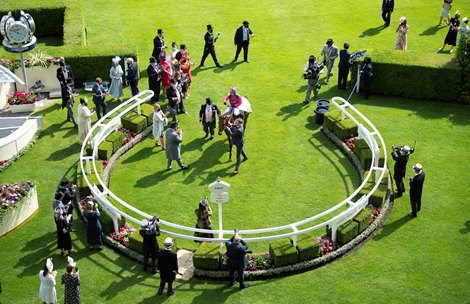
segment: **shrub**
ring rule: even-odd
[[[115,131],[108,136],[105,141],[111,143],[113,148],[111,153],[115,153],[118,149],[122,147],[123,139],[124,141],[124,136],[122,132]]]
[[[139,115],[134,112],[130,112],[125,115],[121,117],[121,123],[123,127],[132,131],[139,133],[144,130],[147,126],[147,120],[145,116]]]
[[[113,150],[113,143],[107,141],[103,141],[98,147],[98,158],[102,160],[110,160],[108,159],[112,156]]]
[[[468,34],[462,39],[461,37],[460,43],[457,50],[457,58],[460,64],[463,68],[462,81],[462,85],[459,98],[461,102],[470,103],[470,82],[467,80],[470,79],[470,34],[466,33]]]
[[[320,247],[319,243],[316,242],[316,239],[308,235],[304,234],[297,237],[297,241],[296,248],[298,251],[298,262],[309,260],[311,260],[319,256],[320,254]]]
[[[331,131],[333,131],[335,123],[341,120],[342,114],[341,110],[337,109],[333,110],[324,114],[324,116],[323,127]]]
[[[371,204],[376,207],[380,207],[383,205],[388,188],[388,185],[384,184],[380,184],[379,186],[369,198],[369,204]],[[368,182],[360,192],[359,191],[358,197],[362,197],[364,195],[368,194],[373,187],[374,187],[374,183],[372,182]]]
[[[351,137],[351,135],[353,136],[357,136],[358,132],[358,126],[350,119],[345,119],[335,123],[333,130],[335,135],[342,140],[344,140]]]
[[[444,56],[430,53],[420,53],[411,51],[401,52],[390,50],[377,51],[369,50],[367,55],[372,58],[374,69],[374,77],[370,89],[372,94],[388,95],[421,99],[431,99],[449,102],[456,102],[460,100],[459,94],[462,84],[463,70],[455,59],[448,56]],[[357,79],[357,70],[358,66],[356,62],[353,66],[351,76],[351,83],[355,83]],[[407,79],[406,84],[402,80]]]
[[[342,245],[346,244],[358,235],[358,228],[359,224],[357,222],[353,221],[348,221],[348,222],[340,226],[337,230],[337,234],[336,241]]]
[[[362,166],[364,170],[368,170],[371,167],[372,163],[372,151],[369,149],[362,149],[359,154],[359,158]],[[384,163],[383,150],[380,150],[381,155],[379,159],[379,165],[383,167]]]
[[[281,239],[279,240],[274,240],[269,243],[269,253],[273,259],[276,266],[277,267],[294,264],[298,261],[298,253],[296,248],[292,246],[290,239]]]
[[[370,149],[368,145],[364,139],[355,139],[357,140],[353,140],[354,148],[354,152],[359,158],[361,150],[366,149]]]
[[[153,106],[147,103],[145,103],[140,106],[141,108],[141,115],[145,117],[147,120],[147,126],[149,126],[153,124],[153,115],[154,111]],[[137,109],[136,108],[133,112],[137,113]]]
[[[219,250],[220,246],[218,243],[206,242],[202,242],[194,253],[193,258],[193,263],[195,268],[209,270],[220,270],[220,262],[221,256]]]
[[[363,210],[353,218],[353,222],[354,221],[358,223],[358,234],[362,232],[368,227],[370,223],[371,215],[369,208]]]

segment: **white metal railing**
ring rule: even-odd
[[[341,97],[333,97],[332,104],[342,111],[342,119],[349,118],[358,126],[359,137],[365,140],[372,152],[372,163],[371,168],[360,185],[354,192],[341,202],[330,208],[316,215],[293,223],[280,226],[258,229],[239,230],[239,233],[246,235],[266,234],[270,235],[245,238],[247,242],[272,240],[289,237],[293,237],[295,247],[297,236],[327,226],[332,230],[332,238],[336,240],[336,231],[339,226],[351,219],[367,206],[369,198],[379,186],[385,174],[387,159],[386,146],[380,133],[368,119],[352,105]],[[90,162],[93,166],[94,173],[103,191],[99,189],[97,185],[90,183],[85,173],[83,176],[93,195],[113,219],[115,229],[117,230],[117,220],[123,217],[139,225],[142,221],[117,208],[107,198],[111,197],[122,206],[134,212],[144,218],[150,218],[151,215],[136,208],[115,195],[103,182],[96,167],[97,151],[99,144],[113,131],[119,127],[121,117],[136,107],[140,114],[140,105],[150,99],[153,95],[153,91],[144,91],[128,100],[112,110],[94,125],[85,139],[81,149],[80,159],[81,167],[83,172],[91,173]],[[160,218],[161,231],[174,237],[191,240],[215,242],[223,242],[227,240],[223,235],[232,234],[234,230],[209,230],[190,227],[174,223]],[[357,196],[367,183],[373,171],[375,172],[375,185],[367,194],[357,198]],[[193,237],[193,232],[208,233],[213,234],[216,238]],[[90,139],[92,144],[92,156],[85,156],[86,146]],[[381,149],[383,149],[384,163],[381,167],[379,162]],[[344,207],[348,208],[333,217],[333,212]],[[356,115],[362,119],[372,131],[357,120]],[[183,231],[181,233],[168,230],[166,227]],[[118,114],[109,121],[105,122],[106,118]],[[310,224],[307,228],[300,229],[299,226]],[[323,219],[319,224],[313,222]],[[330,218],[324,220],[329,214]],[[125,106],[129,106],[121,111]],[[92,135],[96,131],[96,135]],[[272,234],[275,232],[280,234]]]

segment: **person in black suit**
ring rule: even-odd
[[[99,76],[95,79],[95,83],[93,87],[92,86],[92,91],[93,101],[95,105],[98,118],[99,120],[101,117],[101,111],[102,109],[102,114],[103,116],[107,114],[107,104],[105,98],[107,96],[109,96],[102,84],[102,80]]]
[[[72,226],[73,222],[73,216],[74,204],[76,195],[76,191],[77,187],[75,184],[71,185],[70,186],[70,181],[65,177],[61,179],[61,180],[58,187],[57,192],[62,194],[61,201],[66,210],[67,221],[69,222],[71,229],[72,233],[73,232],[75,231]]]
[[[350,62],[351,53],[347,50],[349,49],[349,45],[348,43],[344,43],[344,49],[340,51],[339,55],[340,59],[338,66],[338,88],[341,89],[345,90],[350,67],[351,63]]]
[[[139,93],[138,84],[138,83],[140,79],[138,66],[136,62],[134,62],[133,58],[128,58],[127,61],[128,66],[126,79],[127,78],[129,86],[130,86],[132,95],[133,96],[137,95]]]
[[[410,202],[412,211],[409,215],[412,217],[417,217],[417,212],[419,212],[421,208],[421,201],[423,185],[425,176],[422,165],[418,163],[413,168],[415,173],[414,177],[410,178]]]
[[[392,146],[392,154],[391,152],[392,157],[395,162],[394,167],[394,175],[393,177],[395,181],[397,190],[394,197],[401,197],[403,192],[405,192],[404,182],[403,180],[405,176],[406,172],[406,166],[409,159],[409,155],[415,151],[411,148],[409,146],[405,146],[401,147]]]
[[[235,33],[234,39],[234,43],[237,47],[236,53],[234,61],[237,62],[239,54],[242,48],[243,48],[244,52],[244,61],[249,63],[248,58],[248,50],[251,36],[252,37],[254,37],[254,33],[252,31],[249,27],[249,23],[246,19],[244,22],[243,20],[242,26],[237,29]]]
[[[204,64],[205,60],[209,54],[211,55],[217,67],[223,67],[219,64],[215,51],[215,47],[214,45],[218,38],[218,36],[214,38],[213,31],[213,27],[210,23],[208,26],[207,24],[207,32],[204,37],[205,43],[204,48],[204,52],[202,57],[200,66],[204,68]]]
[[[141,228],[139,232],[143,239],[142,252],[144,257],[143,264],[143,271],[146,271],[149,257],[151,257],[152,261],[152,274],[157,273],[156,260],[157,262],[157,255],[159,248],[158,242],[156,237],[160,234],[159,231],[159,220],[157,217],[153,217],[148,220],[143,220],[141,224]]]
[[[234,273],[237,272],[237,280],[240,285],[240,289],[244,289],[250,286],[244,282],[244,269],[248,261],[245,253],[248,248],[246,243],[239,234],[237,234],[231,238],[227,241],[225,243],[227,250],[228,263],[229,275],[229,285],[232,286],[234,285],[235,281]]]
[[[199,118],[200,116],[199,122],[202,123],[204,132],[205,132],[205,137],[206,139],[210,131],[210,139],[211,141],[214,137],[214,130],[216,126],[216,117],[221,115],[221,113],[217,106],[213,104],[211,99],[210,98],[206,98],[206,103],[202,105],[199,114]]]
[[[70,66],[66,65],[64,60],[63,59],[59,61],[59,63],[60,67],[57,70],[56,76],[60,83],[61,88],[62,87],[66,86],[68,78],[69,79],[71,79],[73,85],[74,81],[74,77],[73,72]]]
[[[177,81],[175,79],[171,79],[170,83],[170,87],[167,89],[166,94],[168,101],[168,106],[166,110],[173,119],[171,120],[176,121],[177,119],[177,110],[179,107],[179,113],[186,113],[185,108],[184,110],[184,105],[181,105],[183,99],[182,98],[182,94],[178,87]]]
[[[161,296],[165,287],[165,283],[168,283],[168,288],[167,295],[170,296],[174,294],[172,286],[173,282],[175,279],[178,272],[178,265],[177,254],[171,250],[173,243],[171,238],[165,238],[164,245],[165,249],[159,251],[157,256],[160,273],[160,285],[157,294]]]
[[[77,94],[76,94],[73,82],[73,80],[69,78],[66,81],[66,85],[61,87],[62,106],[61,104],[62,109],[67,108],[67,118],[66,120],[73,123],[75,128],[77,125],[73,112],[74,98]]]
[[[153,41],[154,46],[152,54],[152,58],[153,57],[158,59],[161,52],[161,51],[165,49],[166,47],[164,40],[163,31],[162,29],[158,29],[157,32],[157,37],[156,35]]]
[[[364,60],[363,65],[360,72],[361,76],[361,80],[363,84],[364,94],[364,99],[368,99],[370,94],[370,83],[373,77],[373,68],[372,61],[370,57],[365,57]]]
[[[238,171],[240,166],[241,160],[241,156],[243,156],[243,161],[249,160],[244,150],[244,133],[243,120],[242,118],[238,118],[234,121],[234,125],[228,126],[226,128],[232,139],[232,143],[236,146],[236,160],[237,158],[234,174],[238,174]],[[235,128],[236,129],[232,131],[231,127]]]
[[[394,7],[394,0],[383,0],[382,7],[382,17],[384,21],[385,22],[384,27],[388,27],[390,25],[391,15],[393,11]]]
[[[153,91],[154,95],[150,101],[155,102],[159,101],[160,90],[161,76],[161,70],[155,57],[150,57],[149,61],[149,65],[147,69],[148,77],[149,89]]]

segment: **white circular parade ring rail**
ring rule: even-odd
[[[387,170],[387,156],[385,143],[380,133],[368,119],[352,105],[341,97],[333,97],[332,104],[342,112],[342,120],[349,117],[358,127],[359,138],[365,140],[372,152],[372,158],[371,167],[361,184],[355,191],[340,203],[314,216],[286,225],[260,229],[240,229],[239,233],[247,235],[271,233],[267,236],[244,238],[246,242],[265,241],[283,238],[293,237],[295,247],[297,236],[327,226],[331,229],[333,241],[335,240],[337,228],[353,218],[368,205],[369,198],[379,186]],[[124,102],[98,120],[87,135],[81,148],[80,155],[80,163],[84,179],[94,197],[98,201],[105,211],[109,213],[113,220],[115,231],[119,230],[117,221],[123,217],[140,226],[142,221],[118,209],[108,200],[108,196],[113,198],[118,203],[145,218],[149,218],[152,216],[144,212],[124,201],[113,193],[102,180],[97,169],[97,165],[102,166],[101,162],[96,162],[98,154],[98,147],[113,131],[117,131],[121,124],[121,117],[136,108],[139,115],[141,114],[140,105],[150,100],[154,94],[151,90],[146,90]],[[177,238],[199,241],[218,242],[222,245],[227,239],[223,235],[233,235],[233,229],[227,230],[211,230],[195,228],[177,224],[160,218],[160,230],[164,233]],[[301,229],[297,228],[322,218],[341,208],[348,206],[345,210],[333,217],[320,223]],[[364,187],[374,172],[374,187],[366,194],[358,198],[358,194]],[[91,174],[91,166],[99,184],[103,190],[99,189],[98,185],[90,183],[87,174]],[[194,232],[217,234],[218,238],[193,237]],[[86,154],[87,142],[91,142],[92,152],[91,157]],[[372,131],[368,129],[353,116],[354,114],[360,117]],[[383,149],[383,166],[379,166],[380,150]],[[166,230],[165,226],[184,231],[181,233]],[[281,234],[271,234],[276,232]]]

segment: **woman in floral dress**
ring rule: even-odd
[[[65,286],[64,291],[64,304],[80,304],[80,277],[78,271],[74,272],[75,266],[68,265],[66,269],[66,273],[62,275],[61,282]]]
[[[409,25],[407,24],[406,17],[405,18],[404,16],[400,18],[400,22],[396,30],[398,34],[395,47],[396,50],[407,50],[407,34],[409,30]]]

